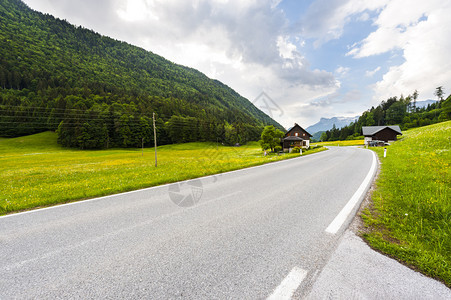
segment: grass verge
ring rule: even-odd
[[[451,234],[450,230],[451,210],[451,172],[450,168],[451,158],[451,121],[411,130],[404,133],[404,138],[387,148],[387,157],[383,158],[383,148],[373,148],[379,156],[381,163],[380,175],[376,183],[376,188],[372,196],[372,205],[365,209],[362,215],[366,228],[363,236],[372,247],[388,255],[397,259],[427,275],[443,281],[447,286],[451,287]]]
[[[154,167],[154,148],[144,149],[143,155],[140,149],[118,149],[91,151],[86,151],[62,148],[56,142],[56,133],[46,132],[40,134],[10,139],[0,139],[0,215],[23,210],[112,194],[229,171],[300,156],[297,154],[269,155],[264,157],[258,143],[250,143],[246,146],[236,147],[219,146],[213,143],[193,143],[169,145],[158,147],[158,168]],[[327,149],[320,147],[303,152],[304,156]]]

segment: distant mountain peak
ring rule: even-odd
[[[350,124],[351,123],[356,121],[359,117],[360,116],[355,116],[357,117],[335,117],[329,118],[321,117],[319,122],[306,128],[307,131],[312,134],[316,133],[316,132],[329,130],[333,128],[333,124],[337,128],[341,128]]]
[[[433,104],[437,102],[437,100],[430,99],[426,99],[428,100],[418,101],[416,103],[416,107],[418,108],[427,107],[429,105]]]

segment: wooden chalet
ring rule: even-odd
[[[374,141],[377,140],[387,142],[397,141],[397,135],[402,135],[401,128],[397,125],[393,125],[395,126],[366,126],[362,127],[362,132],[364,136],[364,139],[365,145],[368,145],[370,141]]]
[[[313,136],[309,133],[296,123],[295,123],[293,127],[289,128],[287,132],[281,142],[283,151],[291,151],[289,150],[295,147],[305,148],[309,148],[310,140],[310,138]]]

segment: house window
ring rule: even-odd
[[[298,136],[300,134],[296,133],[295,132],[295,136]]]

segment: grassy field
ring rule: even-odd
[[[143,157],[140,149],[121,149],[86,151],[61,148],[56,142],[56,133],[46,132],[30,136],[11,139],[0,139],[0,215],[33,208],[100,196],[168,183],[247,167],[299,156],[299,154],[270,155],[265,158],[257,142],[241,147],[232,147],[218,146],[213,143],[193,143],[162,146],[158,148],[158,168],[154,167],[154,148],[144,149]],[[324,150],[326,148],[319,148],[308,151],[304,155]]]
[[[387,148],[387,157],[383,158],[383,148],[375,148],[382,163],[380,175],[376,183],[377,187],[372,197],[373,201],[372,206],[364,211],[363,217],[368,230],[363,236],[371,246],[419,270],[423,273],[441,280],[449,287],[451,286],[451,233],[450,229],[451,213],[451,121],[411,130],[404,133],[404,138]]]
[[[312,146],[316,145],[323,146],[363,146],[364,144],[364,140],[346,140],[342,141],[332,141],[324,142],[312,143]]]

